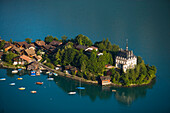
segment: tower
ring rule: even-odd
[[[126,51],[128,51],[128,39],[126,39]]]

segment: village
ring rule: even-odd
[[[54,39],[48,43],[44,41],[40,40],[36,40],[35,42],[27,42],[29,41],[17,42],[16,41],[12,42],[8,41],[0,40],[1,47],[0,54],[1,66],[2,64],[4,68],[5,67],[2,63],[2,62],[6,62],[5,57],[4,59],[5,55],[7,60],[7,54],[14,54],[14,56],[10,57],[11,63],[15,68],[19,68],[26,69],[32,71],[34,71],[36,75],[40,75],[41,70],[46,70],[49,72],[57,73],[60,75],[66,76],[79,80],[79,78],[83,78],[84,81],[87,82],[95,83],[103,85],[109,85],[109,84],[121,86],[124,81],[124,78],[121,78],[121,72],[125,75],[128,69],[132,69],[132,70],[136,67],[137,63],[137,58],[133,53],[133,51],[129,51],[128,48],[128,42],[126,42],[126,48],[125,50],[121,49],[118,47],[116,56],[111,56],[111,60],[112,60],[113,58],[115,63],[109,63],[102,65],[105,66],[99,69],[104,69],[105,75],[96,76],[96,74],[92,74],[88,71],[89,75],[88,76],[85,71],[83,73],[84,68],[88,66],[83,67],[84,63],[84,62],[78,67],[71,65],[71,63],[63,63],[62,65],[58,63],[55,66],[54,63],[47,63],[48,59],[43,56],[53,55],[59,53],[59,49],[62,48],[66,48],[72,46],[72,48],[79,52],[83,51],[83,52],[86,56],[90,55],[94,53],[97,54],[95,58],[99,59],[101,55],[102,56],[105,57],[104,54],[109,54],[111,53],[106,53],[100,49],[95,45],[93,45],[89,46],[84,44],[84,45],[78,43],[74,43],[68,40],[69,41],[55,40]],[[63,56],[67,56],[66,52]],[[86,76],[82,75],[82,73],[86,74]],[[50,62],[55,62],[54,60]],[[68,61],[70,60],[72,59],[68,59]],[[53,65],[53,67],[50,66]],[[91,74],[90,78],[89,77]]]

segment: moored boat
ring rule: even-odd
[[[6,80],[6,78],[0,78],[0,81]]]
[[[49,74],[51,72],[47,71],[46,74]]]
[[[8,85],[14,86],[15,84],[16,83],[11,83]]]
[[[31,76],[35,76],[36,75],[35,71],[31,71]]]
[[[18,69],[18,71],[21,71],[23,69]]]
[[[117,91],[113,89],[112,92],[116,92]]]
[[[54,73],[52,73],[56,76],[58,76],[58,74]]]
[[[85,87],[77,87],[77,89],[85,89]]]
[[[20,90],[25,90],[25,87],[19,87],[21,88],[17,88]]]
[[[32,93],[37,93],[37,91],[29,91]]]
[[[36,82],[37,85],[42,85],[44,83],[42,82]]]
[[[12,73],[18,73],[18,70],[13,70]]]
[[[50,78],[52,77],[48,78],[46,79],[48,80],[54,80],[54,78]]]
[[[24,78],[20,77],[16,79],[21,80]]]
[[[68,94],[72,95],[76,94],[76,92],[69,92]]]

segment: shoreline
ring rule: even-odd
[[[98,81],[87,80],[83,78],[81,78],[77,76],[69,74],[67,74],[63,72],[55,70],[52,70],[59,75],[60,76],[61,76],[72,79],[73,80],[80,81],[81,79],[81,82],[89,84],[98,85],[100,85],[98,82]],[[109,86],[118,87],[127,87],[131,88],[132,87],[136,87],[145,86],[151,84],[152,82],[156,77],[155,77],[153,78],[152,78],[148,84],[144,83],[139,85],[137,84],[132,84],[129,86],[125,86],[112,83],[111,83],[107,85],[101,85],[102,86],[111,87]],[[5,67],[2,63],[0,69],[20,69],[18,67],[6,66]]]

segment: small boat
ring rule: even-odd
[[[19,87],[21,88],[17,88],[20,90],[25,90],[25,87]]]
[[[77,89],[85,89],[85,87],[77,87]]]
[[[112,90],[112,92],[116,92],[116,90]]]
[[[47,71],[46,74],[49,74],[51,72]]]
[[[13,70],[12,73],[18,73],[18,70]]]
[[[14,86],[15,84],[16,83],[11,83],[8,85]]]
[[[56,76],[58,76],[58,74],[54,73],[52,73]]]
[[[76,92],[69,92],[68,94],[72,95],[76,94]]]
[[[31,76],[35,76],[36,75],[35,71],[31,71]]]
[[[36,82],[37,85],[42,85],[44,83],[42,82]]]
[[[52,73],[49,73],[49,75],[52,75]]]
[[[37,93],[37,91],[29,91],[32,93]]]
[[[23,69],[18,69],[18,71],[21,71]]]
[[[54,80],[54,78],[47,78],[47,80]]]
[[[42,73],[42,70],[40,70],[40,73]]]
[[[24,78],[20,77],[16,79],[21,80]]]
[[[0,81],[6,80],[6,78],[0,78]]]

